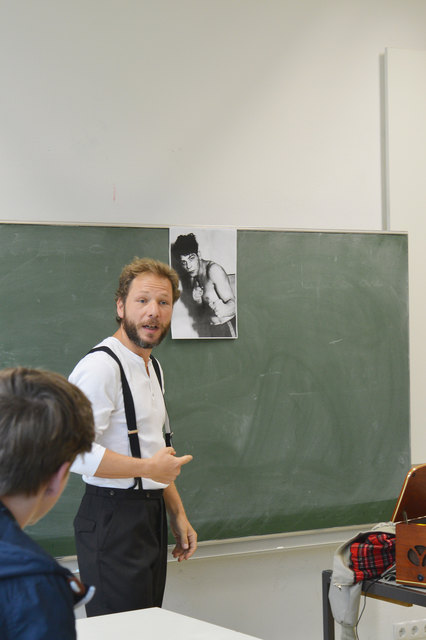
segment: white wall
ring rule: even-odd
[[[384,56],[386,48],[426,49],[426,2],[420,0],[185,0],[0,0],[0,199],[2,220],[170,225],[223,225],[263,227],[378,230],[389,225],[385,181]],[[329,565],[335,544],[323,545],[318,531],[317,545],[268,553],[195,559],[184,566],[171,563],[165,605],[269,639],[292,637],[286,630],[297,630],[297,638],[321,639],[320,570]],[[391,619],[401,608],[369,601],[359,637],[383,640],[391,637]],[[403,608],[400,619],[423,615]]]
[[[387,47],[426,48],[424,0],[298,0],[75,0],[1,0],[0,5],[0,69],[2,81],[0,162],[2,219],[11,220],[111,222],[158,224],[219,224],[304,228],[381,229],[384,212],[383,140],[381,59]]]
[[[193,558],[184,566],[175,561],[168,564],[168,580],[164,604],[165,608],[243,632],[267,640],[322,640],[322,592],[321,573],[324,568],[330,568],[337,542],[327,542],[327,533],[317,533],[317,546],[305,545],[305,540],[285,548],[262,553],[239,554],[214,558]],[[369,598],[357,629],[360,640],[391,640],[393,636],[393,623],[408,620],[418,620],[426,617],[426,611],[423,607],[415,606],[409,608]],[[345,541],[353,536],[358,530],[336,531],[333,539]],[[336,640],[340,640],[340,629],[336,626]],[[286,539],[278,541],[277,546],[285,546]],[[363,599],[360,604],[360,614],[364,603]]]
[[[392,227],[407,229],[409,236],[410,363],[411,413],[411,453],[413,462],[419,463],[426,461],[426,442],[424,392],[424,383],[426,376],[426,298],[424,293],[426,268],[426,182],[425,178],[426,154],[426,51],[389,49],[386,56],[387,68],[387,88],[386,92],[388,125],[387,150],[388,172],[388,197],[389,217]]]

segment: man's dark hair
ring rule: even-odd
[[[199,249],[198,241],[193,233],[190,233],[186,235],[179,235],[176,240],[172,245],[171,250],[174,257],[178,259],[183,255],[188,255],[193,253],[197,254]]]
[[[90,451],[94,437],[94,422],[91,405],[84,393],[60,374],[41,370],[18,367],[0,371],[0,496],[21,494],[34,495],[51,478],[64,462],[72,462],[78,454]]]

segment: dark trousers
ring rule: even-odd
[[[96,592],[91,602],[86,605],[87,617],[137,609],[161,606],[165,587],[167,554],[167,521],[162,490],[152,491],[97,488],[86,484],[86,491],[74,521],[74,526],[78,561],[81,579],[86,584],[96,586]]]

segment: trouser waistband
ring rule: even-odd
[[[88,494],[106,497],[133,499],[160,499],[163,495],[163,489],[148,489],[150,490],[127,488],[129,489],[124,489],[108,487],[100,487],[88,484],[86,484],[85,492]]]

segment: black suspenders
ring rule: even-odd
[[[116,354],[108,346],[100,346],[92,349],[87,353],[93,353],[99,351],[103,351],[112,357],[117,363],[119,367],[121,379],[125,412],[127,425],[127,429],[131,453],[133,457],[141,458],[141,454],[138,433],[135,410],[133,399],[131,392],[124,370],[120,361]],[[166,419],[165,422],[165,436],[166,446],[170,447],[172,444],[170,427],[167,409],[165,406]],[[150,356],[157,377],[162,391],[163,389],[161,374],[158,362],[153,356]],[[139,488],[142,488],[141,482],[141,478],[134,478]]]
[[[170,427],[169,418],[166,405],[165,406],[165,431],[164,435],[167,448],[172,446],[172,437],[173,433],[171,431]],[[161,375],[159,364],[155,357],[151,355],[150,357],[158,380],[161,388],[164,394]],[[165,405],[165,399],[164,402]]]

